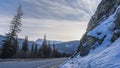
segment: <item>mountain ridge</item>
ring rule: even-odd
[[[53,46],[52,45],[55,44],[55,48],[59,50],[60,52],[65,53],[71,54],[74,53],[74,52],[77,48],[79,44],[79,40],[70,41],[66,42],[57,41],[53,41],[47,40],[48,44],[47,42],[48,45],[50,43],[52,48]],[[37,43],[38,44],[38,48],[41,47],[43,40],[42,38],[40,42],[38,38],[38,42],[37,40],[35,41],[28,41],[29,45],[28,47],[30,51],[31,48],[33,43]],[[18,38],[19,45],[19,49],[23,48],[22,47],[22,44],[24,40],[23,38]],[[4,38],[4,36],[2,35],[0,35],[0,49],[2,45],[2,41]]]

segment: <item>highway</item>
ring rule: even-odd
[[[36,60],[24,61],[25,60],[17,61],[12,61],[0,62],[0,68],[57,68],[57,64],[58,65],[66,60],[66,58],[58,58],[56,59],[46,59],[42,60],[44,59],[40,60]]]

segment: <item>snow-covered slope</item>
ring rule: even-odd
[[[93,17],[95,17],[95,15],[93,15],[92,19],[94,21],[90,22],[91,24],[91,25],[93,24],[97,26],[91,26],[90,25],[88,26],[93,27],[88,30],[88,33],[87,31],[85,36],[84,34],[84,40],[80,41],[81,42],[80,45],[81,45],[79,50],[78,54],[77,54],[72,58],[69,59],[59,67],[62,68],[120,68],[120,50],[119,52],[120,48],[120,27],[119,29],[120,25],[120,0],[114,0],[112,3],[113,3],[112,6],[114,5],[114,7],[109,7],[111,6],[111,1],[113,0],[109,1],[111,0],[106,1],[108,0],[102,0],[101,5],[100,3],[99,8],[103,8],[103,4],[108,6],[104,6],[105,8],[109,8],[109,10],[105,9],[104,11],[109,11],[108,15],[103,14],[102,18],[96,19],[97,22],[95,22],[95,18],[94,20]],[[98,17],[101,15],[97,14],[96,16]],[[102,9],[101,11],[103,11]]]
[[[60,67],[63,68],[120,68],[120,60],[119,62],[120,58],[120,50],[119,52],[120,48],[120,37],[119,39],[115,41],[112,45],[112,46],[109,47],[97,54],[91,54],[85,57],[81,58],[75,58],[70,60],[62,66]]]

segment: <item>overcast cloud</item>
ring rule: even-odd
[[[22,27],[22,32],[18,35],[21,35],[18,37],[25,37],[23,36],[28,35],[30,40],[36,40],[38,38],[42,38],[43,34],[47,34],[48,39],[64,41],[75,40],[79,40],[84,33],[86,29],[87,25],[88,22],[90,18],[94,13],[98,4],[101,1],[99,0],[0,0],[0,34],[2,34],[2,35],[8,31],[9,30],[9,26],[10,22],[15,14],[16,14],[16,9],[20,3],[22,4],[24,16],[23,15],[22,22],[23,26]]]

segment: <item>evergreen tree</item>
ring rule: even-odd
[[[53,44],[53,57],[56,57],[56,51],[55,44]]]
[[[50,44],[48,46],[48,57],[52,57],[52,50]]]
[[[47,57],[48,53],[47,44],[46,35],[44,35],[44,40],[42,44],[43,52],[43,57]]]
[[[34,51],[34,45],[35,43],[32,44],[31,52],[31,56],[33,59]]]
[[[53,44],[53,57],[61,57],[63,55],[58,51],[59,50],[55,48],[55,44]]]
[[[57,49],[56,48],[54,53],[55,57],[59,57],[59,53]]]
[[[43,48],[41,46],[38,51],[38,56],[39,58],[43,58],[44,57],[43,54]]]
[[[22,24],[21,23],[21,19],[22,13],[21,4],[18,8],[17,15],[15,15],[15,16],[11,22],[10,29],[10,30],[6,35],[5,40],[4,38],[3,43],[1,55],[2,58],[10,58],[14,56],[16,54],[18,45],[18,38],[17,40],[18,36],[17,33],[18,33],[22,30],[20,28]]]
[[[28,42],[28,38],[29,37],[25,36],[25,40],[24,40],[22,45],[23,57],[25,57],[25,56],[28,51],[28,44],[29,46]]]
[[[35,42],[34,54],[35,57],[37,57],[38,49],[37,44]]]

